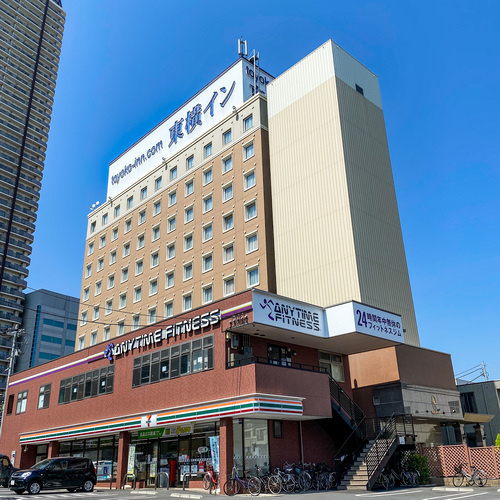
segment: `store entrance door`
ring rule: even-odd
[[[160,472],[168,473],[169,475],[170,486],[174,486],[177,478],[178,464],[178,438],[176,438],[163,441],[160,442],[159,471]]]

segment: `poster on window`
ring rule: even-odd
[[[219,473],[219,436],[212,436],[208,439],[210,439],[210,448],[213,467],[213,470],[218,473]]]
[[[127,475],[134,475],[135,455],[135,453],[136,445],[132,444],[129,447],[129,451],[127,469]]]

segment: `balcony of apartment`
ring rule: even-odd
[[[7,273],[4,272],[3,278],[3,282],[7,284],[11,284],[23,287],[24,288],[28,287],[27,286],[27,282],[23,279],[17,276]]]
[[[17,196],[17,201],[24,203],[29,206],[32,207],[32,212],[36,212],[38,209],[38,205],[37,201],[31,199],[31,197],[27,197],[22,195],[23,194],[18,193]],[[13,196],[12,190],[7,189],[0,185],[0,194],[3,194],[10,198]]]
[[[12,313],[6,312],[0,310],[0,320],[5,321],[11,322],[11,323],[20,325],[22,321],[21,317],[17,316]]]
[[[30,258],[25,255],[18,252],[15,252],[9,249],[6,253],[8,257],[18,260],[26,264],[28,267],[31,261]],[[25,296],[21,297],[24,298],[24,297]]]
[[[0,308],[8,309],[12,309],[13,311],[17,311],[21,313],[22,313],[24,309],[22,305],[16,302],[11,301],[3,298],[0,298]]]
[[[7,295],[11,295],[9,296],[20,298],[24,300],[25,296],[23,292],[15,288],[4,285],[2,285],[0,289],[1,293]]]
[[[30,233],[22,229],[20,229],[14,226],[11,226],[11,233],[17,235],[26,239],[29,243],[17,242],[9,241],[9,244],[13,244],[23,249],[30,250],[31,248],[30,244],[33,243],[34,238],[32,233]],[[0,235],[2,231],[7,231],[8,227],[7,223],[0,222]],[[1,241],[6,242],[5,238]]]
[[[35,229],[35,225],[31,222],[26,219],[22,218],[15,216],[15,215],[11,217],[13,222],[18,224],[23,228],[30,228],[33,232]],[[0,205],[0,221],[9,221],[10,213],[10,211],[6,211],[1,209],[1,203]]]
[[[15,202],[14,207],[14,213],[22,217],[23,215],[36,220],[36,212],[30,209],[23,207],[19,206],[19,204]],[[6,200],[0,196],[0,208],[2,207],[6,209],[6,210],[10,210],[12,205],[12,200]]]

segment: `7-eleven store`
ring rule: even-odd
[[[195,484],[213,460],[219,461],[222,482],[235,463],[241,468],[250,469],[257,464],[265,468],[299,460],[331,463],[334,452],[343,442],[349,430],[332,408],[330,372],[347,395],[352,395],[347,354],[393,345],[402,339],[400,318],[384,311],[378,311],[395,328],[390,334],[365,331],[354,325],[354,308],[376,309],[350,302],[327,310],[255,290],[251,290],[114,339],[114,345],[100,344],[12,376],[9,382],[6,411],[0,443],[2,452],[12,457],[16,467],[28,467],[43,458],[54,456],[88,456],[97,464],[99,484],[120,487],[127,473],[133,473],[140,487],[152,486],[161,472],[168,472],[173,483],[189,472]]]

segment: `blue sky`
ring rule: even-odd
[[[491,378],[500,379],[500,337],[496,320],[499,311],[499,229],[500,143],[497,119],[500,115],[498,37],[499,1],[320,1],[296,2],[283,0],[255,3],[198,1],[178,2],[155,0],[62,0],[67,16],[28,286],[32,289],[43,288],[76,296],[80,294],[87,220],[90,204],[106,200],[107,164],[237,58],[237,39],[243,35],[251,49],[260,51],[261,66],[276,77],[330,37],[379,76],[395,183],[416,314],[422,346],[451,353],[456,373],[485,361]]]

